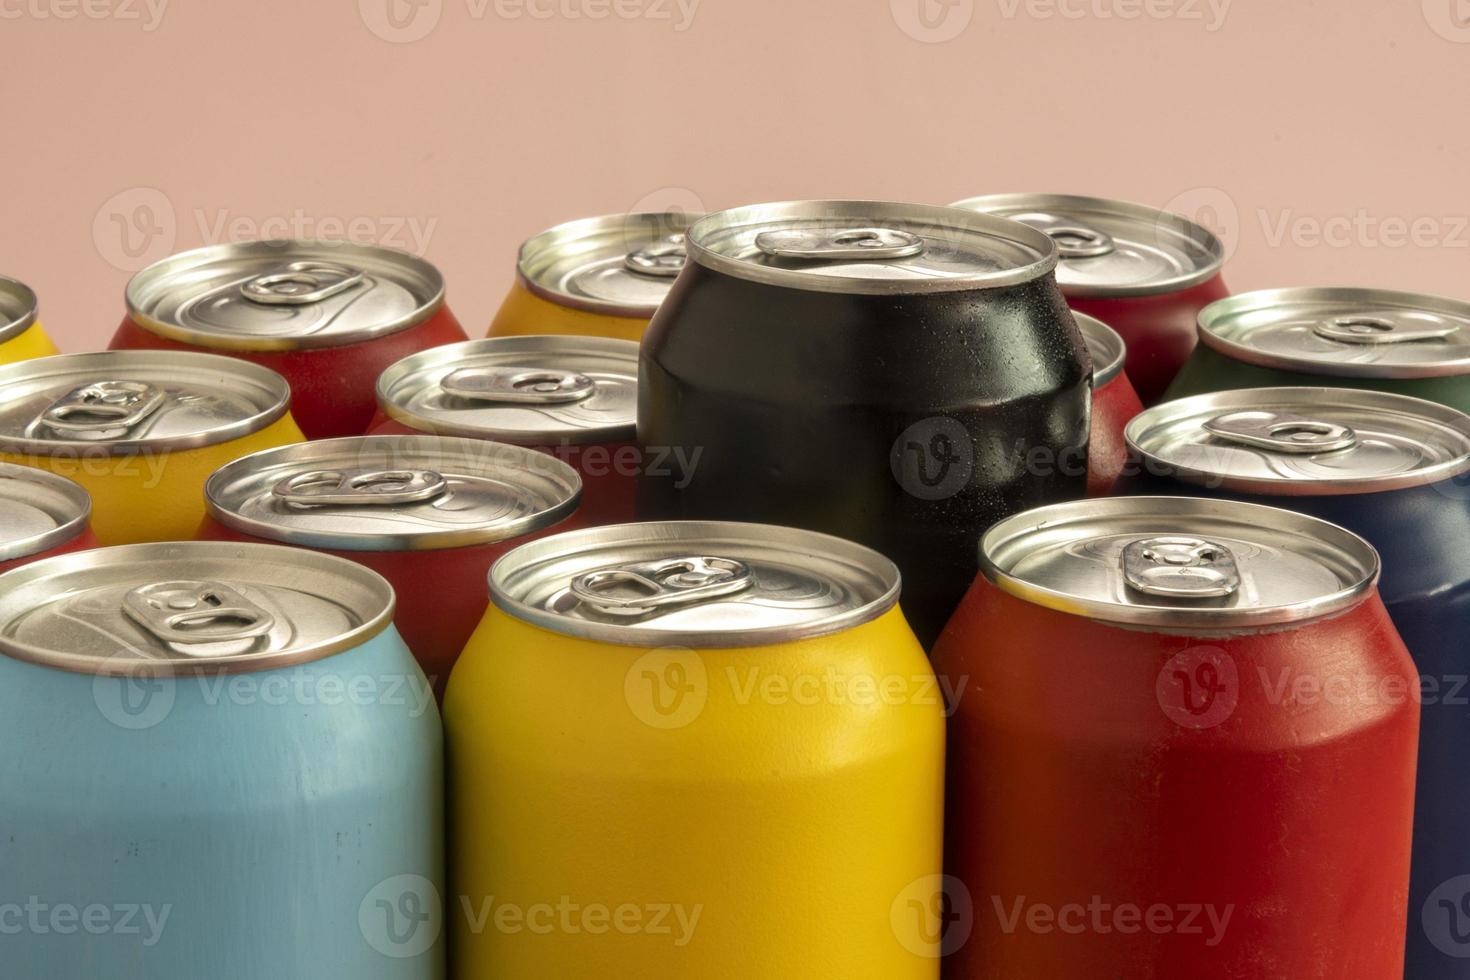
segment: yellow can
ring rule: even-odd
[[[566,334],[638,341],[684,264],[684,231],[701,215],[678,212],[637,212],[576,220],[558,225],[527,240],[519,251],[516,280],[492,322],[488,336]]]
[[[450,771],[452,894],[445,901],[457,980],[511,977],[622,978],[842,977],[846,980],[932,980],[939,975],[937,916],[928,918],[941,874],[945,702],[926,657],[898,609],[898,571],[878,553],[825,535],[760,525],[677,521],[598,528],[555,535],[513,550],[491,569],[491,605],[451,677],[445,708]]]
[[[0,276],[0,365],[57,354],[57,349],[37,321],[38,304],[35,293],[26,285],[16,280]]]
[[[98,353],[53,356],[0,367],[0,461],[39,467],[77,481],[92,495],[94,532],[102,545],[191,539],[204,516],[204,484],[214,470],[244,454],[304,440],[289,412],[290,389],[281,375],[258,365],[217,355],[168,351],[110,351]]]

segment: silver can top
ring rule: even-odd
[[[417,435],[348,437],[278,447],[242,457],[217,470],[205,484],[207,510],[214,519],[237,531],[270,540],[347,551],[392,551],[438,549],[504,541],[550,527],[575,512],[581,497],[581,480],[575,469],[545,453],[487,441]]]
[[[1100,320],[1088,315],[1073,311],[1073,315],[1088,347],[1093,366],[1093,387],[1098,388],[1113,380],[1123,371],[1127,352],[1126,344],[1122,336]]]
[[[1141,457],[1147,471],[1201,485],[1267,495],[1335,495],[1386,491],[1438,482],[1470,471],[1470,416],[1448,407],[1416,398],[1367,390],[1320,388],[1266,388],[1234,390],[1200,395],[1156,405],[1133,419],[1124,431],[1130,449]]]
[[[273,669],[318,659],[362,644],[391,625],[395,595],[386,580],[366,567],[339,557],[275,545],[192,542],[110,547],[45,559],[0,576],[0,654],[54,668],[89,674],[176,674],[196,670],[239,672]]]
[[[1200,342],[1234,360],[1266,367],[1334,377],[1408,379],[1470,374],[1470,303],[1425,294],[1358,288],[1294,288],[1250,292],[1212,303],[1199,314]]]
[[[0,276],[0,343],[13,339],[23,333],[36,322],[38,309],[37,297],[32,289],[23,283],[7,277]]]
[[[280,375],[264,367],[234,358],[190,351],[133,350],[57,355],[0,367],[0,450],[25,454],[75,456],[80,452],[117,453],[187,449],[229,441],[260,430],[286,415],[290,401],[289,385]]]
[[[379,407],[393,420],[419,431],[527,445],[550,445],[631,441],[636,432],[638,344],[632,341],[574,336],[517,336],[472,341],[438,347],[409,356],[386,369],[376,384]]]
[[[855,201],[799,201],[748,206],[711,214],[694,224],[687,237],[690,259],[709,269],[756,282],[817,291],[854,294],[905,294],[993,288],[1028,282],[1048,274],[1057,263],[1056,249],[1048,237],[1018,223],[959,209],[924,205]]]
[[[560,224],[527,240],[519,250],[518,277],[528,290],[556,304],[610,316],[651,319],[685,263],[685,233],[702,215],[679,212],[639,212],[582,219]]]
[[[36,554],[67,543],[82,533],[91,518],[91,500],[85,489],[75,482],[45,470],[0,462],[0,561],[8,561]]]
[[[1012,193],[981,196],[958,202],[954,206],[1010,218],[1046,233],[1055,241],[1060,254],[1056,277],[1065,294],[1072,297],[1110,297],[1148,295],[1179,291],[1212,279],[1224,263],[1224,245],[1213,233],[1182,216],[1135,203],[1085,196],[1031,193]]]
[[[521,546],[499,559],[490,572],[490,600],[511,616],[558,633],[624,645],[706,648],[762,645],[836,633],[872,620],[897,604],[901,584],[896,566],[878,553],[842,539],[784,527],[720,522],[670,522],[613,526],[563,533]]]
[[[425,321],[444,304],[444,281],[437,268],[417,256],[384,246],[328,241],[272,240],[207,246],[165,258],[135,275],[125,291],[129,315],[137,324],[155,334],[184,343],[218,350],[249,351],[311,349],[351,344],[391,334]]]
[[[1366,541],[1337,525],[1285,510],[1246,503],[1179,497],[1119,497],[1070,502],[1031,510],[996,524],[981,538],[981,572],[1000,589],[1036,605],[1105,622],[1168,631],[1230,631],[1297,624],[1340,612],[1362,601],[1374,587],[1379,573],[1378,554]]]

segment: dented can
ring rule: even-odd
[[[58,351],[37,320],[38,306],[36,295],[28,286],[16,280],[0,276],[0,365],[57,354]]]
[[[1092,417],[1088,454],[1088,496],[1102,496],[1108,493],[1127,459],[1127,448],[1124,435],[1126,424],[1144,408],[1124,369],[1127,347],[1121,336],[1096,318],[1083,314],[1073,313],[1087,345],[1093,367]]]
[[[0,573],[54,555],[96,547],[96,540],[90,529],[91,499],[79,484],[39,468],[0,463]]]

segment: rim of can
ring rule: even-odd
[[[431,262],[410,252],[384,245],[322,239],[264,239],[203,246],[168,256],[134,274],[125,288],[125,301],[129,318],[139,327],[158,336],[210,350],[245,352],[327,349],[364,342],[395,334],[427,321],[445,305],[445,282],[441,271]],[[268,258],[275,262],[353,260],[367,272],[394,272],[417,303],[411,312],[350,330],[306,336],[253,336],[200,329],[149,312],[154,305],[176,295],[181,288],[196,285],[208,267],[233,262],[258,261]]]
[[[989,582],[1012,596],[1048,609],[1120,626],[1218,632],[1305,624],[1353,608],[1373,594],[1382,566],[1376,549],[1360,536],[1327,521],[1280,508],[1251,503],[1200,498],[1167,496],[1093,498],[1039,507],[996,523],[981,538],[979,552],[981,572]],[[1336,557],[1346,575],[1338,575],[1342,587],[1308,599],[1272,606],[1170,605],[1165,602],[1138,604],[1107,601],[1049,587],[1013,573],[1018,559],[1035,552],[1016,553],[1028,539],[1041,537],[1060,542],[1071,541],[1069,527],[1076,527],[1076,540],[1097,540],[1110,519],[1116,524],[1123,518],[1134,518],[1150,527],[1138,537],[1161,538],[1176,535],[1225,538],[1220,529],[1246,534],[1268,532],[1276,543],[1290,536],[1302,544],[1321,548],[1324,568],[1327,557]],[[1215,529],[1200,530],[1211,523]]]
[[[457,421],[453,410],[430,414],[403,403],[428,384],[467,367],[478,358],[490,360],[494,354],[516,367],[548,369],[564,367],[565,359],[583,357],[627,361],[635,394],[638,374],[639,344],[635,341],[576,335],[522,335],[476,339],[432,348],[410,355],[391,365],[378,378],[375,395],[380,409],[392,420],[419,431],[439,435],[499,441],[517,445],[582,444],[631,441],[636,435],[636,402],[630,416],[601,424],[575,425],[568,423],[561,428],[541,429],[509,425],[476,425]],[[396,390],[412,381],[416,384],[406,392]]]
[[[175,676],[200,673],[251,673],[313,662],[364,644],[391,627],[397,599],[390,583],[371,569],[345,558],[271,543],[167,542],[111,546],[46,558],[0,575],[0,596],[12,596],[32,590],[54,599],[61,579],[104,567],[143,567],[149,563],[172,566],[188,561],[214,561],[273,567],[275,572],[295,574],[302,583],[318,583],[331,580],[352,585],[361,591],[359,608],[349,610],[361,621],[355,627],[325,640],[279,651],[200,658],[174,659],[109,656],[100,658],[90,654],[58,651],[14,641],[9,628],[13,616],[0,620],[0,655],[45,667],[94,676]],[[334,600],[346,609],[346,602],[337,596]]]
[[[744,206],[710,213],[695,223],[687,234],[688,259],[710,270],[762,284],[814,291],[856,295],[896,295],[937,293],[1007,287],[1031,282],[1050,274],[1057,266],[1058,252],[1052,238],[1022,223],[979,212],[944,206],[878,201],[846,200],[798,200]],[[1007,268],[925,278],[861,277],[821,274],[756,263],[712,249],[711,238],[779,220],[812,223],[813,227],[838,229],[878,224],[899,229],[910,238],[923,239],[925,231],[960,232],[1002,243],[1035,256],[1028,261]]]
[[[24,283],[10,277],[0,276],[0,344],[13,339],[26,331],[36,322],[38,314],[38,299],[33,289]]]
[[[291,388],[283,376],[267,367],[237,358],[199,351],[111,350],[94,352],[56,355],[0,366],[0,396],[8,384],[35,378],[41,372],[51,371],[59,377],[74,376],[77,385],[120,378],[119,371],[146,370],[157,372],[191,369],[243,380],[266,397],[252,415],[198,432],[158,438],[71,441],[0,435],[0,451],[23,455],[74,457],[100,449],[104,455],[117,455],[147,450],[170,451],[199,448],[232,441],[264,429],[286,415],[291,405]]]
[[[686,233],[704,214],[689,212],[670,211],[617,213],[570,220],[553,226],[526,239],[517,252],[517,279],[528,291],[556,305],[608,316],[649,320],[658,309],[659,302],[641,303],[621,302],[572,291],[564,284],[568,274],[561,271],[559,263],[570,255],[583,255],[591,260],[621,260],[639,247],[653,244],[661,238]],[[665,295],[675,280],[671,277],[663,280]]]
[[[204,484],[206,510],[211,517],[232,530],[274,542],[347,551],[432,551],[502,542],[549,528],[575,513],[580,505],[584,485],[576,469],[548,454],[499,442],[428,435],[347,436],[270,448],[241,457],[217,469]],[[451,525],[417,533],[400,530],[344,531],[306,527],[291,527],[243,514],[234,508],[255,498],[288,480],[328,469],[341,470],[342,459],[362,461],[365,454],[394,462],[392,469],[422,471],[449,481],[458,474],[447,472],[452,465],[458,470],[473,469],[488,482],[506,483],[497,467],[510,467],[523,478],[519,489],[529,492],[529,478],[535,474],[557,490],[560,500],[499,525]],[[238,501],[226,497],[240,495],[241,487],[250,495]]]
[[[1220,273],[1225,259],[1224,243],[1214,233],[1182,215],[1131,201],[1083,195],[1035,192],[1015,192],[974,196],[953,203],[954,207],[1004,215],[1011,212],[1043,209],[1061,211],[1070,215],[1099,214],[1153,230],[1155,236],[1165,229],[1177,239],[1194,243],[1202,259],[1189,271],[1159,279],[1127,284],[1073,283],[1060,282],[1065,296],[1086,298],[1113,298],[1157,295],[1181,291],[1208,281]],[[1060,264],[1065,267],[1067,260],[1063,256]]]
[[[1287,387],[1224,390],[1173,400],[1146,409],[1127,424],[1124,436],[1131,455],[1158,469],[1150,471],[1204,487],[1275,496],[1317,496],[1367,494],[1435,484],[1470,472],[1470,415],[1441,404],[1408,396],[1365,389]],[[1362,476],[1333,476],[1289,475],[1274,477],[1231,475],[1221,467],[1207,468],[1167,460],[1156,445],[1144,448],[1152,432],[1164,433],[1197,420],[1201,431],[1209,421],[1230,413],[1290,412],[1294,421],[1345,428],[1356,446],[1356,428],[1344,410],[1372,413],[1381,424],[1397,420],[1418,426],[1421,434],[1433,433],[1455,442],[1454,451],[1433,465],[1391,473],[1369,473]],[[1328,449],[1317,456],[1328,457],[1338,449]],[[1297,408],[1312,415],[1295,416]]]
[[[1093,361],[1093,385],[1095,390],[1118,377],[1123,371],[1127,353],[1127,346],[1123,336],[1098,318],[1073,310],[1073,316],[1083,336]]]
[[[1202,309],[1198,317],[1198,335],[1202,344],[1233,360],[1258,366],[1332,377],[1405,380],[1470,375],[1470,341],[1459,350],[1459,356],[1433,360],[1393,363],[1332,360],[1320,354],[1265,350],[1251,344],[1250,330],[1282,325],[1281,319],[1265,320],[1254,328],[1237,325],[1241,318],[1310,305],[1338,305],[1352,309],[1405,311],[1464,320],[1470,328],[1470,303],[1425,293],[1356,287],[1293,287],[1245,292],[1215,302]],[[1388,354],[1407,349],[1399,344],[1378,345]],[[1349,344],[1338,344],[1347,353],[1371,353],[1367,348],[1352,352]],[[1325,347],[1333,341],[1313,338]],[[1233,326],[1237,337],[1226,336]]]
[[[902,579],[896,565],[878,552],[842,538],[788,527],[740,522],[702,521],[667,521],[605,526],[564,532],[521,545],[496,560],[487,578],[491,603],[512,618],[555,633],[622,646],[680,646],[696,649],[754,647],[809,639],[850,630],[874,620],[898,605]],[[587,560],[620,547],[682,555],[695,551],[708,555],[720,551],[747,560],[762,548],[776,550],[784,542],[785,548],[776,552],[791,561],[821,559],[867,578],[873,590],[860,605],[812,622],[737,629],[652,629],[637,625],[579,619],[531,604],[513,594],[531,573],[561,562],[552,584],[570,581],[574,574],[606,571],[621,564],[609,558]]]
[[[56,526],[42,532],[0,541],[0,561],[9,561],[34,555],[68,543],[82,534],[89,525],[92,509],[91,495],[77,482],[46,470],[0,461],[0,498],[45,508],[47,514],[57,520]],[[21,500],[17,493],[17,485],[30,485],[49,497],[45,502]]]

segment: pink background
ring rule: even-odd
[[[447,272],[450,302],[474,335],[482,332],[513,273],[515,247],[527,235],[566,218],[652,207],[717,208],[761,200],[848,196],[938,202],[995,190],[1049,190],[1110,195],[1183,210],[1222,233],[1232,251],[1226,273],[1235,289],[1294,284],[1370,284],[1470,296],[1465,98],[1470,89],[1470,0],[1342,0],[1083,0],[699,0],[618,0],[0,0],[6,120],[0,269],[37,288],[47,329],[70,351],[103,345],[117,322],[129,272],[169,252],[214,241],[294,233],[375,239],[423,252]]]

